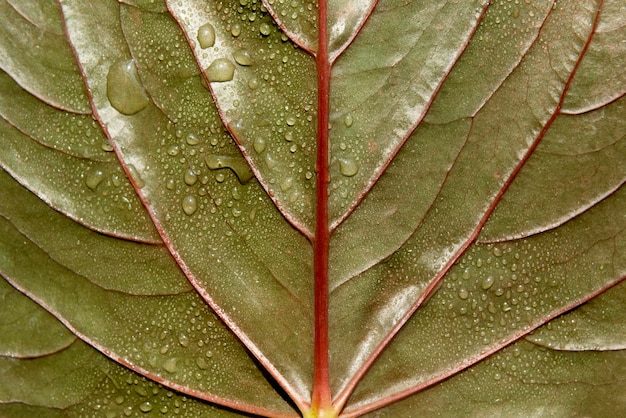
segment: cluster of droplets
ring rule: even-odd
[[[99,416],[109,418],[146,416],[156,415],[165,417],[169,416],[190,417],[197,416],[196,405],[185,396],[177,394],[166,388],[143,377],[136,376],[131,372],[117,367],[107,371],[107,378],[101,381],[91,397],[85,403],[72,408],[81,416]]]

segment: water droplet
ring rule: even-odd
[[[140,176],[138,171],[134,165],[130,164],[128,164],[127,168],[137,188],[141,189],[145,186],[145,182],[143,180]]]
[[[278,165],[278,162],[271,154],[267,153],[265,157],[265,163],[266,165],[270,170],[274,168]]]
[[[105,176],[104,172],[99,169],[95,169],[89,173],[85,179],[86,184],[91,190],[95,190],[98,186],[104,180]]]
[[[110,67],[107,76],[107,97],[112,106],[119,112],[126,115],[132,115],[146,108],[149,103],[149,99],[139,79],[134,61],[135,60],[122,60],[115,63]]]
[[[184,213],[190,216],[194,214],[197,210],[198,206],[196,197],[192,195],[188,195],[183,198],[182,202],[182,206]]]
[[[202,49],[205,49],[214,45],[215,41],[215,32],[214,28],[211,24],[207,23],[199,27],[197,37],[199,44]]]
[[[187,144],[192,146],[200,143],[200,141],[198,137],[192,133],[188,133],[186,137],[186,140]]]
[[[292,116],[291,116],[287,118],[286,122],[288,126],[294,126],[296,122],[296,118]]]
[[[208,167],[213,170],[227,168],[233,171],[241,184],[245,184],[251,180],[254,176],[247,163],[243,158],[234,156],[222,155],[209,155],[205,157],[205,161]]]
[[[234,24],[231,29],[231,33],[233,37],[238,37],[241,33],[241,25],[237,24]]]
[[[174,373],[178,370],[178,366],[177,365],[178,358],[174,357],[167,359],[163,364],[163,369],[170,373]]]
[[[483,290],[487,290],[492,287],[492,286],[494,283],[494,277],[490,275],[483,279],[481,283],[481,287]]]
[[[498,247],[494,247],[493,251],[493,255],[497,257],[498,257],[502,256],[502,252],[500,248]]]
[[[140,410],[145,413],[150,412],[153,408],[151,403],[147,401],[145,402],[143,402],[139,407]]]
[[[234,58],[236,62],[240,65],[245,66],[249,66],[253,64],[253,61],[250,54],[247,50],[243,49],[238,49],[240,50],[235,51],[233,55]]]
[[[197,365],[200,369],[205,370],[208,368],[208,362],[202,357],[200,357],[196,359],[196,363]]]
[[[233,63],[229,60],[225,58],[219,58],[214,60],[206,70],[206,74],[208,78],[211,82],[222,82],[231,81],[234,76],[235,67]]]
[[[197,174],[195,172],[192,168],[189,168],[185,171],[184,176],[184,180],[187,185],[191,186],[195,184],[197,182],[198,178]]]
[[[350,127],[352,126],[353,122],[353,118],[351,114],[346,114],[343,120],[345,126],[349,128]]]
[[[248,87],[252,90],[256,90],[258,87],[259,83],[257,78],[255,76],[248,81]]]
[[[265,151],[266,147],[266,142],[264,138],[258,137],[254,140],[253,146],[256,152],[260,154],[261,153]]]
[[[261,34],[265,36],[268,36],[270,33],[271,29],[270,25],[266,23],[262,23],[259,29]]]
[[[343,159],[339,159],[340,169],[341,174],[348,177],[351,177],[357,174],[359,167],[357,163],[354,160],[347,158]]]
[[[467,289],[463,288],[461,288],[458,293],[459,298],[465,300],[469,297],[469,293]]]
[[[189,345],[189,337],[186,335],[181,333],[178,337],[178,340],[181,346],[186,347],[190,346]]]
[[[293,185],[294,181],[292,177],[287,177],[283,179],[280,184],[280,187],[282,191],[286,191],[290,189]]]

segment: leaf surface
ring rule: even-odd
[[[64,416],[138,414],[303,416],[527,415],[591,415],[624,409],[624,282],[626,277],[625,100],[626,15],[620,0],[575,2],[537,1],[413,2],[382,0],[301,2],[276,0],[182,1],[107,0],[88,4],[77,0],[16,2],[2,2],[2,28],[0,69],[0,272],[6,280],[1,288],[0,373],[10,383],[0,384],[0,414]],[[54,391],[39,390],[48,380],[65,382]],[[84,387],[78,387],[81,365],[88,364]],[[47,330],[31,342],[26,334],[43,329]]]

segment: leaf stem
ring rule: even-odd
[[[328,56],[326,23],[327,19],[327,9],[326,0],[319,0],[318,5],[318,48],[316,56],[318,91],[317,160],[316,164],[317,178],[316,226],[314,241],[314,279],[315,307],[314,360],[314,376],[311,411],[314,416],[323,416],[336,415],[332,403],[329,379],[328,302],[328,263],[330,236],[328,216],[328,184],[330,180],[329,169],[329,104],[330,82],[330,64]]]

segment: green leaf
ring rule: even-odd
[[[0,231],[0,348],[0,416],[109,416],[136,415],[324,417],[389,416],[601,416],[626,410],[624,395],[626,232],[626,124],[626,14],[621,0],[424,2],[383,1],[182,0],[2,1],[0,14]]]

